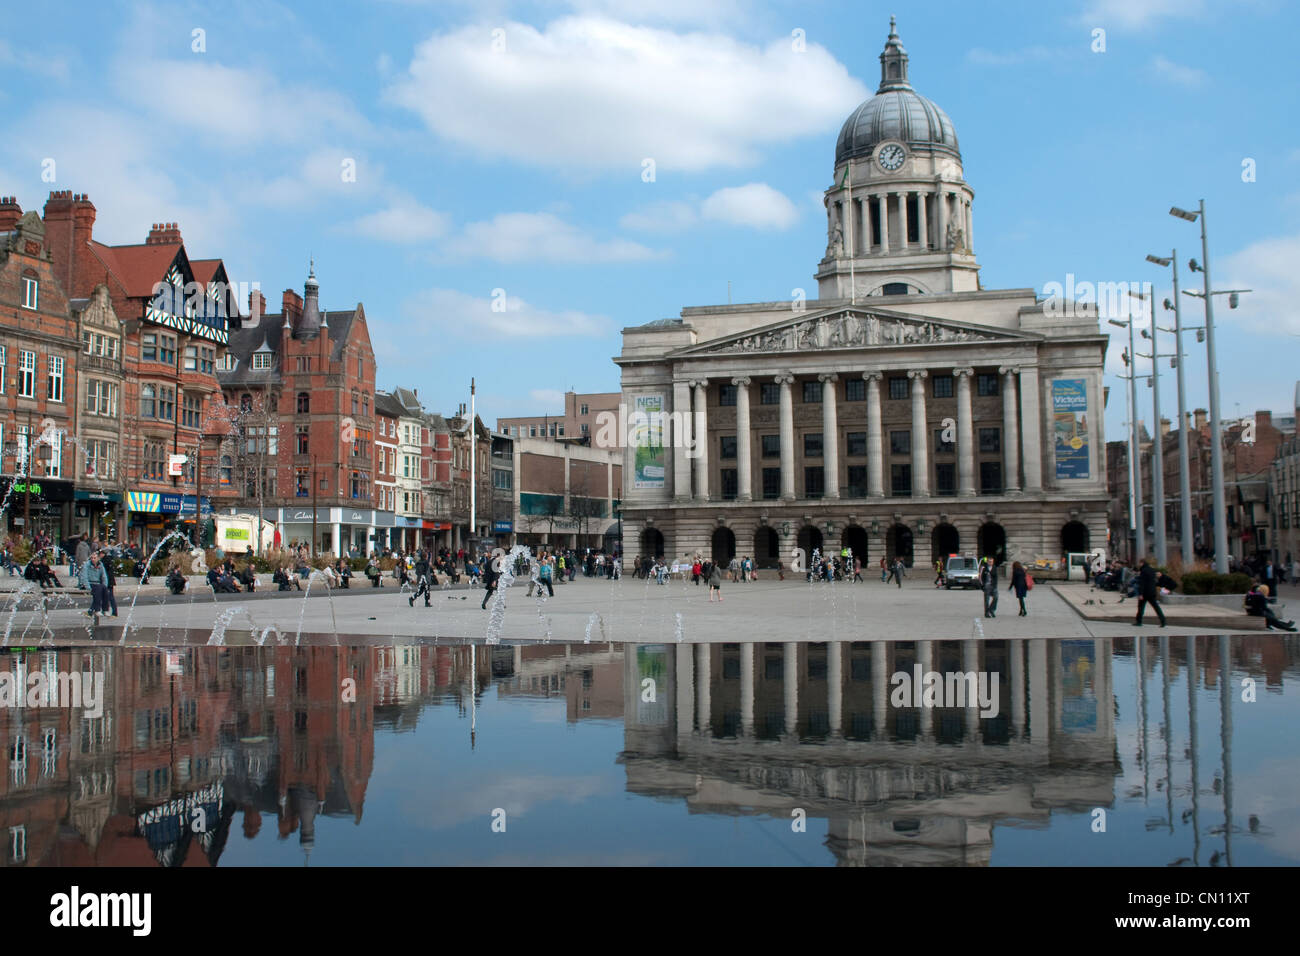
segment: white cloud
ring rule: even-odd
[[[743,186],[719,189],[702,201],[673,200],[654,203],[625,214],[620,220],[620,226],[630,230],[657,233],[673,233],[685,231],[704,219],[730,225],[761,229],[786,228],[794,223],[799,215],[795,204],[783,194],[764,183],[751,183]],[[822,207],[822,199],[816,198],[818,208]]]
[[[757,161],[760,147],[833,130],[868,90],[822,47],[811,43],[799,54],[785,37],[761,49],[720,34],[638,27],[599,17],[570,16],[555,21],[540,29],[513,21],[504,24],[504,51],[492,51],[492,30],[501,24],[485,24],[434,35],[419,46],[405,76],[386,90],[387,100],[415,111],[435,134],[480,153],[539,166],[578,169],[619,168],[640,177],[643,158],[654,158],[659,171],[733,167]]]
[[[13,69],[23,73],[59,80],[67,80],[69,71],[67,61],[64,57],[28,51],[23,49],[14,50],[10,43],[0,37],[0,69]]]
[[[1256,331],[1275,334],[1300,334],[1300,315],[1293,305],[1300,297],[1300,272],[1295,267],[1300,258],[1300,234],[1263,239],[1235,253],[1223,257],[1213,268],[1214,287],[1224,289],[1250,289],[1254,291],[1240,296],[1238,310],[1229,310],[1225,295],[1215,299],[1215,324],[1238,324]]]
[[[705,218],[732,224],[762,229],[783,229],[793,224],[799,218],[794,204],[783,194],[764,183],[750,183],[743,186],[720,189],[705,200],[700,211]]]
[[[1151,70],[1159,78],[1175,84],[1189,88],[1196,88],[1202,86],[1208,79],[1208,75],[1203,69],[1181,65],[1173,62],[1161,55],[1157,55],[1152,61]]]
[[[561,391],[552,389],[534,389],[529,391],[529,399],[538,406],[545,406],[554,411],[557,407],[563,409],[565,398],[565,393]]]
[[[422,336],[435,333],[482,340],[486,337],[510,339],[549,339],[561,336],[602,336],[610,333],[611,325],[607,318],[574,310],[551,311],[537,307],[516,296],[503,295],[504,311],[494,311],[493,297],[477,297],[455,290],[435,288],[423,292],[406,300],[400,308],[402,337],[405,342],[422,341]]]
[[[1142,30],[1165,19],[1184,18],[1199,18],[1205,11],[1205,0],[1090,0],[1083,11],[1077,18],[1077,22],[1089,27],[1116,28],[1123,30]]]
[[[413,200],[405,200],[394,203],[387,208],[362,216],[352,224],[352,228],[363,236],[382,241],[409,243],[425,241],[437,238],[445,234],[449,226],[449,219],[445,214],[429,208]]]
[[[467,223],[460,232],[443,243],[442,252],[447,256],[459,258],[484,258],[501,262],[598,263],[648,260],[661,255],[639,243],[620,239],[600,240],[549,212],[528,213],[501,213],[491,220]]]
[[[994,66],[1015,65],[1032,61],[1043,61],[1066,56],[1067,52],[1037,45],[1018,49],[1000,52],[993,51],[983,48],[974,48],[968,51],[966,57],[969,62],[979,65]]]

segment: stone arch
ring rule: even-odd
[[[868,560],[869,548],[869,538],[867,530],[858,525],[849,525],[843,531],[841,541],[841,548],[847,547],[852,551],[853,557],[859,561],[865,566]]]
[[[814,525],[809,524],[801,527],[798,533],[797,539],[798,547],[804,550],[806,560],[810,565],[814,551],[824,549],[824,540],[821,530]]]
[[[762,525],[755,530],[753,541],[753,554],[756,568],[775,568],[780,559],[780,546],[779,537],[775,529],[766,525]]]
[[[1076,520],[1072,520],[1064,525],[1061,530],[1061,546],[1064,553],[1078,552],[1083,553],[1088,552],[1090,545],[1090,532],[1086,525]]]
[[[658,529],[653,527],[647,527],[640,534],[640,551],[642,556],[651,558],[664,556],[665,552],[664,534]]]
[[[914,549],[913,532],[909,526],[899,523],[891,526],[887,533],[886,540],[886,556],[892,564],[895,557],[902,557],[905,567],[913,567]]]
[[[1006,547],[1006,533],[1004,528],[998,523],[990,521],[982,524],[977,535],[978,557],[993,557],[996,563],[1001,564],[1007,560]]]
[[[960,535],[957,528],[949,523],[939,523],[934,528],[931,535],[931,547],[934,560],[944,560],[951,554],[960,553]]]
[[[725,567],[736,554],[736,540],[734,532],[725,526],[720,526],[712,533],[712,541],[711,558],[713,562]]]

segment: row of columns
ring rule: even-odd
[[[1021,492],[1020,455],[1024,455],[1024,492],[1035,493],[1042,490],[1037,368],[1001,366],[1001,394],[1003,402],[1002,447],[1005,493]],[[710,500],[707,378],[674,383],[675,411],[683,412],[676,419],[684,425],[688,420],[703,426],[701,435],[681,435],[674,458],[675,499],[680,502]],[[976,371],[971,367],[953,368],[957,406],[956,432],[958,496],[977,496],[971,380]],[[927,497],[931,494],[929,452],[930,422],[927,415],[926,385],[928,370],[908,370],[911,387],[911,413],[912,497]],[[882,371],[861,372],[866,384],[867,414],[867,497],[885,497],[881,408]],[[820,373],[817,380],[822,382],[824,498],[840,498],[837,373]],[[728,379],[736,389],[737,465],[737,499],[743,501],[753,500],[753,452],[750,398],[751,375]],[[795,500],[793,395],[794,375],[783,371],[772,376],[780,387],[779,412],[781,499]],[[691,485],[690,459],[684,453],[685,447],[694,447],[694,490]],[[694,416],[689,415],[691,389],[694,393]]]
[[[1001,679],[1009,682],[1010,723],[1015,736],[1024,736],[1028,730],[1036,746],[1045,746],[1048,727],[1062,728],[1061,715],[1048,713],[1050,657],[1047,639],[1015,639],[1008,641],[1008,669]],[[677,725],[679,736],[706,729],[712,721],[712,644],[696,643],[693,653],[688,646],[678,645],[675,670]],[[876,641],[871,644],[871,668],[873,720],[878,735],[887,727],[891,691],[887,641]],[[826,700],[830,734],[843,734],[844,642],[827,642],[827,679]],[[1111,651],[1103,638],[1093,641],[1097,667],[1094,674],[1098,711],[1097,731],[1106,739],[1114,733],[1111,709]],[[751,738],[755,733],[756,642],[740,644],[740,697],[741,735]],[[782,690],[787,736],[797,734],[799,708],[798,642],[782,642]],[[979,640],[961,640],[961,669],[966,672],[980,671]],[[935,669],[934,641],[924,640],[915,642],[915,658],[924,673]],[[920,708],[920,730],[923,736],[933,735],[934,709]],[[966,709],[966,733],[973,738],[978,732],[979,708]],[[1056,674],[1059,681],[1061,672],[1057,660]]]
[[[974,248],[971,238],[972,216],[970,199],[962,193],[943,190],[936,192],[920,190],[871,192],[864,196],[834,201],[832,213],[832,232],[836,220],[840,223],[846,246],[845,252],[852,255],[866,255],[875,250],[881,254],[912,249],[945,249],[948,224],[953,221],[963,230],[965,248]],[[918,244],[908,240],[910,217],[907,200],[916,198]],[[890,222],[898,223],[898,243],[891,242]],[[878,215],[879,231],[870,228]],[[932,220],[930,214],[931,204],[936,212]],[[933,238],[930,231],[931,221],[935,226]],[[853,249],[846,248],[851,238]]]

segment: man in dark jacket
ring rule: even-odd
[[[430,565],[425,552],[421,551],[416,560],[414,568],[418,583],[418,590],[409,597],[409,606],[413,606],[416,598],[423,595],[426,608],[430,606]]]
[[[1138,605],[1135,626],[1142,626],[1145,608],[1148,603],[1153,607],[1159,618],[1161,627],[1166,626],[1166,620],[1158,600],[1158,572],[1143,559],[1140,565],[1138,573]]]
[[[995,618],[998,601],[998,585],[997,566],[992,558],[986,558],[981,571],[981,581],[983,585],[984,599],[984,617],[989,618]]]
[[[495,562],[489,560],[484,562],[484,569],[482,573],[482,578],[484,585],[485,593],[481,607],[485,610],[488,601],[496,591],[500,574],[495,567]]]

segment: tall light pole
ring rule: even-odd
[[[1156,336],[1154,287],[1150,287],[1144,293],[1130,292],[1136,298],[1148,300],[1150,307],[1151,330],[1141,329],[1141,336],[1152,342],[1152,353],[1148,356],[1142,353],[1140,357],[1149,357],[1152,362],[1152,372],[1148,381],[1153,393],[1153,416],[1154,420],[1152,466],[1154,550],[1157,565],[1164,565],[1168,559],[1165,532],[1165,509],[1163,463],[1163,434],[1161,430],[1160,397],[1158,374],[1160,355],[1158,351]]]
[[[471,437],[471,473],[470,504],[471,510],[470,519],[470,544],[469,551],[472,557],[476,556],[476,549],[473,543],[477,533],[476,526],[476,461],[475,394],[476,390],[474,377],[471,381],[471,396],[469,425]]]
[[[1135,549],[1134,560],[1140,560],[1146,554],[1144,506],[1141,471],[1139,424],[1140,417],[1137,404],[1136,379],[1133,356],[1135,351],[1132,318],[1122,320],[1108,319],[1109,324],[1119,327],[1127,327],[1129,335],[1129,348],[1124,354],[1124,360],[1129,372],[1130,403],[1132,411],[1130,417],[1130,457],[1133,467],[1132,487],[1134,504],[1133,511],[1135,522]]]
[[[1182,331],[1178,282],[1177,253],[1175,248],[1167,258],[1151,255],[1146,256],[1148,261],[1163,267],[1172,267],[1173,300],[1164,299],[1164,309],[1173,311],[1175,318],[1175,347],[1172,363],[1177,372],[1178,429],[1180,465],[1178,469],[1179,480],[1180,514],[1179,520],[1181,557],[1184,570],[1190,570],[1194,561],[1189,459],[1186,414],[1184,360],[1181,335]]]

